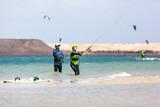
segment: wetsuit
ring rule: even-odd
[[[145,54],[144,56],[144,51],[141,51],[140,54],[141,58],[144,58]]]
[[[76,51],[72,51],[70,55],[70,65],[72,69],[75,73],[75,75],[79,75],[80,74],[79,67],[79,57],[82,56],[82,53],[80,53]]]
[[[54,70],[55,72],[60,71],[58,72],[62,73],[62,66],[64,55],[62,51],[56,49],[54,50],[53,50],[54,64]]]

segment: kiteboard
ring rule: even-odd
[[[34,81],[28,80],[20,80],[14,81],[16,80],[4,80],[3,83],[44,83],[55,82],[51,80],[38,80]]]

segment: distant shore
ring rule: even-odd
[[[160,43],[151,43],[147,45],[147,44],[138,43],[132,44],[109,44],[105,43],[107,44],[93,44],[93,46],[89,49],[88,54],[89,55],[139,55],[139,53],[142,49],[143,50],[145,51],[145,55],[150,56],[160,56]],[[63,51],[70,52],[71,50],[71,46],[73,45],[69,44],[61,44],[61,48]],[[78,49],[79,51],[83,51],[87,49],[87,48],[92,45],[90,44],[76,44],[78,45]],[[54,45],[50,44],[46,44],[52,48],[54,48]]]
[[[0,56],[52,56],[52,52],[54,48],[54,44],[50,44],[46,43],[41,40],[37,39],[0,39]],[[149,45],[140,43],[130,44],[111,44],[108,43],[104,44],[93,44],[91,48],[88,50],[87,55],[139,55],[140,50],[144,50],[146,56],[160,56],[160,43],[151,43],[147,44]],[[71,44],[61,44],[61,48],[67,56],[69,54],[71,50]],[[78,50],[80,51],[84,51],[92,44],[77,44],[78,46]]]

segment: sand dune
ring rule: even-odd
[[[137,44],[94,44],[90,49],[90,50],[89,54],[102,55],[135,55],[140,54],[138,53],[142,50],[144,50],[146,55],[160,55],[160,43],[150,43],[149,45],[145,44],[135,43]],[[87,49],[87,48],[92,45],[90,44],[76,44],[78,45],[78,49],[79,51],[83,51]],[[71,46],[73,45],[69,44],[61,44],[61,49],[67,51],[71,51]],[[50,44],[47,45],[51,47],[54,48],[54,45]]]
[[[145,44],[137,43],[135,44],[94,44],[91,48],[92,51],[117,51],[115,50],[124,51],[134,51],[147,50],[156,51],[160,51],[160,43],[150,43],[149,45]],[[92,44],[76,44],[78,45],[78,49],[81,51],[86,49]],[[62,44],[61,47],[62,50],[71,50],[71,48],[72,44]],[[49,46],[53,48],[54,48],[54,45],[52,44],[46,44]]]

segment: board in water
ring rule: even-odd
[[[52,82],[53,83],[57,83],[60,81],[54,81],[50,79],[48,79],[42,80],[40,77],[36,76],[30,79],[22,79],[19,77],[17,77],[13,80],[4,80],[3,83],[47,83]]]
[[[34,81],[28,80],[16,80],[18,81],[12,80],[4,80],[3,83],[48,83],[53,81],[49,80],[38,80]]]

